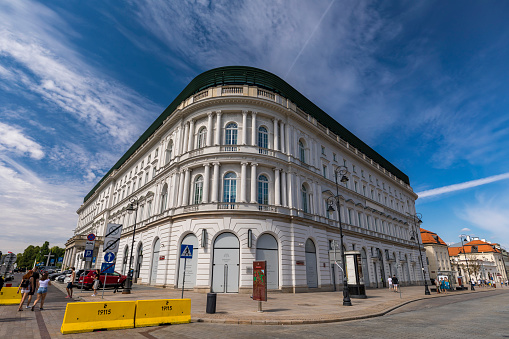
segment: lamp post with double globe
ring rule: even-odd
[[[410,232],[411,236],[410,240],[414,241],[418,244],[419,256],[423,278],[425,285],[425,295],[431,295],[430,290],[429,290],[424,267],[423,263],[421,246],[421,242],[419,239],[419,233],[417,233],[417,226],[422,223],[422,214],[418,213],[414,215],[411,214],[407,212],[407,214],[413,218],[413,222],[415,229],[411,230]]]
[[[472,281],[471,277],[468,263],[468,259],[466,255],[464,244],[464,239],[468,238],[467,237],[466,235],[462,234],[458,237],[460,237],[462,245],[463,253],[464,254],[467,268],[467,272],[469,277],[469,282],[471,290],[474,291],[475,289],[473,283],[472,285]]]
[[[340,247],[342,264],[343,278],[343,306],[352,306],[347,284],[346,268],[344,251],[343,234],[341,219],[339,189],[338,176],[341,178],[339,182],[345,183],[349,180],[346,175],[348,172],[346,166],[338,166],[335,170],[336,196],[330,197],[327,200],[328,208],[328,212],[332,212],[335,210],[333,205],[334,201],[335,201],[338,212],[339,227],[340,233]]]

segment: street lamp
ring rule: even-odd
[[[345,183],[349,180],[346,175],[348,172],[346,166],[340,166],[335,169],[335,176],[336,190],[337,192],[336,196],[330,197],[327,200],[328,208],[328,212],[332,212],[335,210],[333,204],[335,200],[338,212],[338,216],[340,233],[340,239],[341,243],[340,246],[342,263],[343,277],[343,306],[352,306],[348,289],[345,262],[342,225],[341,221],[340,204],[339,192],[338,175],[341,177],[340,182]]]
[[[429,295],[431,294],[429,290],[427,280],[425,275],[425,271],[423,263],[421,247],[421,242],[419,241],[419,237],[417,231],[418,230],[413,230],[410,232],[412,236],[411,236],[410,240],[414,240],[417,242],[419,251],[419,257],[421,265],[422,272],[425,285],[425,295]],[[414,215],[410,214],[407,211],[407,214],[413,218],[413,222],[414,226],[417,226],[417,223],[422,223],[422,214],[418,213]]]
[[[458,237],[460,237],[462,245],[463,251],[464,254],[467,267],[467,270],[469,278],[469,283],[472,291],[476,290],[475,289],[471,281],[471,277],[469,269],[468,261],[465,250],[464,244],[463,242],[465,237],[465,240],[467,236],[463,234],[462,234]]]
[[[135,196],[129,199],[130,203],[127,208],[127,212],[131,215],[134,211],[135,213],[133,235],[131,249],[131,253],[129,261],[129,268],[127,277],[125,287],[122,292],[122,294],[129,294],[131,293],[132,285],[133,273],[131,268],[132,266],[133,250],[135,239],[136,226],[138,206],[139,202],[136,196]]]

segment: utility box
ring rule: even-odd
[[[344,253],[345,259],[347,280],[348,290],[351,298],[367,298],[365,288],[362,266],[361,253],[358,251],[347,251]]]

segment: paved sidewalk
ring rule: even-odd
[[[206,294],[185,291],[184,297],[192,300],[192,322],[212,322],[216,323],[266,325],[279,324],[284,325],[335,322],[381,316],[402,305],[415,300],[473,293],[489,293],[496,290],[509,292],[509,288],[479,288],[475,291],[457,291],[438,295],[434,293],[430,296],[424,296],[424,287],[403,287],[401,295],[385,289],[367,290],[368,299],[352,299],[352,307],[342,307],[342,292],[326,292],[293,294],[285,293],[269,293],[268,302],[263,303],[263,313],[257,312],[258,303],[245,294],[217,294],[217,314],[206,314]],[[32,312],[28,310],[19,313],[16,306],[0,306],[0,338],[16,337],[33,338],[80,338],[91,335],[98,338],[130,336],[146,337],[147,328],[89,334],[79,334],[61,335],[60,330],[68,299],[64,299],[65,288],[64,284],[54,283],[49,292],[55,296],[60,293],[53,303],[45,303],[45,310]],[[105,290],[104,299],[101,299],[102,290],[97,297],[91,297],[92,292],[75,290],[76,301],[131,300],[170,298],[180,298],[181,291],[143,286],[135,286],[131,295],[113,294],[112,290]]]

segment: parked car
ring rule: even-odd
[[[67,273],[65,274],[59,275],[55,280],[61,283],[66,283],[70,281],[70,279],[71,273]]]
[[[107,274],[107,278],[105,273],[101,273],[99,279],[100,283],[99,285],[101,289],[104,284],[106,288],[107,287],[111,287],[118,286],[123,289],[125,281],[127,277],[117,272]],[[84,289],[91,289],[93,285],[93,281],[92,274],[94,270],[85,270],[85,276],[80,276],[77,284],[76,285],[81,288],[82,284]],[[106,283],[105,281],[106,278]]]
[[[50,280],[54,280],[58,277],[62,275],[64,275],[72,272],[70,271],[72,270],[66,270],[62,272],[53,273],[49,275]]]

